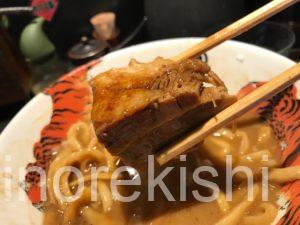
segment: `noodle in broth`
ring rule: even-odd
[[[149,224],[154,225],[170,224],[174,225],[185,224],[191,225],[196,224],[207,225],[211,224],[224,225],[246,225],[255,224],[266,225],[271,223],[277,215],[278,207],[276,203],[279,197],[280,183],[299,179],[299,167],[289,168],[280,168],[280,157],[275,137],[270,127],[257,118],[250,115],[238,120],[235,125],[224,128],[205,139],[203,143],[187,156],[186,162],[172,161],[166,166],[174,166],[176,170],[166,177],[165,182],[175,196],[179,195],[180,180],[178,176],[180,167],[184,164],[187,168],[187,190],[197,189],[203,196],[211,193],[204,187],[198,187],[193,181],[188,180],[192,176],[192,172],[198,165],[212,165],[217,168],[220,173],[218,177],[203,175],[207,179],[218,184],[221,190],[218,198],[214,201],[206,203],[192,200],[189,193],[186,202],[168,202],[159,191],[155,191],[156,197],[154,202],[147,201],[147,193],[146,184],[142,183],[141,187],[124,188],[123,193],[131,193],[136,190],[141,191],[141,196],[136,201],[128,203],[117,202],[110,189],[110,179],[119,179],[111,176],[113,172],[120,164],[118,158],[112,156],[98,141],[94,133],[90,120],[82,121],[75,124],[69,130],[67,139],[61,146],[56,157],[51,164],[48,171],[47,190],[48,200],[45,214],[44,225],[51,225],[57,224],[66,225],[100,225],[104,224],[123,225]],[[79,169],[83,175],[84,183],[84,191],[80,198],[71,203],[61,202],[57,197],[53,188],[55,172],[65,166],[73,166]],[[238,173],[233,180],[234,189],[232,202],[226,201],[225,192],[225,182],[224,171],[226,155],[232,155],[233,166],[247,166],[253,171],[255,183],[253,193],[253,201],[247,201],[247,191],[244,174]],[[77,190],[79,181],[68,171],[62,175],[59,184],[60,191],[66,196],[72,196]],[[100,173],[97,179],[97,202],[91,202],[91,178],[90,171],[92,166],[96,167],[105,166],[109,167],[107,173]],[[261,167],[266,167],[270,168],[269,201],[262,201]],[[267,160],[262,160],[262,155],[267,155]]]

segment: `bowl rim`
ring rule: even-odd
[[[51,98],[43,93],[40,93],[27,103],[14,117],[6,127],[0,135],[0,149],[0,153],[8,150],[1,147],[7,143],[12,136],[16,134],[16,131],[20,130],[20,123],[25,120],[26,117],[30,116],[34,108],[41,106],[41,102]],[[135,51],[146,50],[153,47],[153,45],[160,46],[164,46],[167,44],[172,46],[176,46],[176,44],[181,43],[185,41],[189,41],[197,42],[204,38],[200,38],[192,37],[190,38],[179,38],[158,40],[137,45],[128,47],[109,54],[101,58],[101,59],[106,61],[113,58],[113,57],[118,58],[125,55]],[[221,45],[230,45],[227,47],[236,46],[245,50],[249,49],[260,55],[268,57],[274,57],[274,60],[283,60],[283,64],[287,66],[295,64],[295,62],[277,53],[267,49],[250,44],[245,43],[237,41],[227,41]],[[32,217],[32,213],[26,213],[27,217]],[[43,104],[47,105],[50,103],[47,102]],[[8,219],[11,217],[7,217]]]
[[[142,43],[124,48],[107,54],[99,59],[102,60],[108,60],[112,57],[118,57],[123,54],[127,52],[134,51],[139,48],[150,48],[156,45],[175,44],[182,41],[200,41],[206,38],[203,37],[180,37],[182,38],[177,38],[163,39]],[[27,111],[35,104],[40,101],[41,101],[44,96],[43,92],[42,92],[32,98],[27,104],[20,109],[3,130],[0,136],[0,147],[3,140],[11,130],[15,127],[19,120],[22,120]],[[235,40],[229,40],[221,44],[224,45],[235,45],[241,47],[251,48],[260,52],[270,55],[274,54],[278,57],[280,57],[288,63],[295,64],[296,62],[290,59],[271,50],[262,47],[247,43],[242,42]],[[92,68],[92,69],[88,71],[88,76],[94,76],[90,75],[97,65]]]

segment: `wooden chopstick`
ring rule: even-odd
[[[270,98],[291,85],[297,81],[300,77],[300,63],[297,64],[271,80],[255,90],[251,93],[227,108],[218,114],[188,136],[174,145],[170,147],[157,156],[156,159],[160,165],[162,165],[179,155],[185,152],[194,146],[199,143],[206,137],[231,122],[235,119],[239,117],[251,109],[259,103],[266,100]]]
[[[214,34],[198,44],[187,50],[172,58],[175,61],[179,62],[186,59],[196,57],[202,54],[216,46],[225,41],[233,38],[243,33],[269,18],[279,12],[283,10],[293,4],[299,2],[299,0],[274,0],[260,8],[237,21]]]
[[[164,164],[175,157],[186,151],[203,140],[207,136],[230,122],[240,116],[260,102],[269,98],[290,85],[299,79],[300,69],[300,65],[298,64],[288,70],[256,90],[252,93],[226,109],[210,120],[203,126],[184,139],[172,146],[161,154],[156,157],[159,164]],[[252,28],[263,21],[269,18],[275,14],[300,1],[300,0],[274,0],[223,29],[214,34],[198,44],[174,57],[172,57],[173,60],[179,62],[186,59],[196,57],[225,41],[237,36]]]

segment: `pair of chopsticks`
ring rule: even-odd
[[[300,62],[279,75],[255,90],[251,93],[227,108],[208,121],[201,127],[197,129],[192,133],[180,141],[166,149],[159,155],[155,158],[161,166],[162,165],[179,155],[185,152],[194,146],[200,143],[204,138],[231,122],[245,113],[261,102],[267,100],[294,83],[300,78]],[[172,59],[177,62],[190,58],[196,57],[229,39],[233,38],[243,33],[269,18],[277,13],[300,1],[298,0],[274,0],[269,3],[241,19],[214,34],[198,44],[174,57]]]

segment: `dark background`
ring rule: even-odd
[[[97,13],[103,11],[114,11],[117,15],[117,24],[121,31],[121,39],[125,37],[133,30],[145,15],[148,17],[147,27],[143,31],[131,44],[151,40],[174,37],[195,36],[205,36],[230,23],[240,17],[270,1],[266,0],[171,0],[81,0],[60,0],[58,9],[52,21],[45,25],[45,30],[48,36],[55,45],[60,54],[65,55],[67,50],[80,39],[80,37],[92,32],[92,27],[89,22],[90,18]],[[27,14],[9,16],[10,24],[10,33],[17,44],[18,39],[23,28],[29,23],[33,16]],[[300,5],[298,4],[273,17],[271,20],[283,22],[300,21]],[[0,6],[22,6],[30,4],[30,0],[1,0]]]
[[[55,45],[58,51],[63,55],[65,55],[67,50],[73,45],[79,41],[82,36],[92,32],[92,27],[89,21],[92,16],[103,11],[112,11],[116,13],[117,17],[117,25],[121,30],[121,35],[124,36],[134,29],[142,18],[144,14],[143,5],[143,1],[139,0],[60,0],[58,9],[52,21],[45,24],[45,30],[48,36]],[[22,30],[34,17],[28,14],[23,14],[21,15],[13,15],[9,16],[10,26],[9,30],[17,44]],[[1,0],[0,6],[20,6],[29,5],[31,1],[27,0]]]

